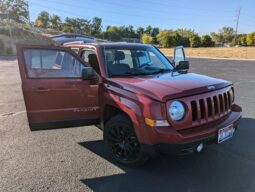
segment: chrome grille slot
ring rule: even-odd
[[[221,117],[229,112],[232,104],[231,97],[231,91],[228,89],[227,91],[223,92],[207,97],[201,98],[201,97],[196,100],[194,97],[193,100],[190,100],[191,111],[192,115],[192,123],[196,123],[193,125],[201,124],[217,119]]]
[[[215,96],[213,97],[214,107],[214,113],[215,115],[219,114],[219,108],[218,107],[219,105],[217,96]]]
[[[198,117],[197,116],[197,110],[198,112],[196,101],[191,101],[192,116],[192,121],[196,121]]]
[[[223,113],[224,109],[223,104],[223,98],[221,94],[219,96],[220,109],[220,113]]]
[[[200,115],[201,119],[204,119],[205,117],[205,104],[203,99],[201,99],[199,100],[200,110]]]
[[[228,98],[228,105],[229,103],[228,108],[232,107],[231,106],[231,96],[230,91],[227,92]]]
[[[213,116],[212,115],[212,103],[211,98],[207,98],[206,100],[207,102],[208,116],[209,117]]]

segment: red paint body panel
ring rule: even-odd
[[[51,50],[51,47],[31,46],[17,46],[18,60],[19,66],[22,82],[22,89],[26,106],[27,111],[28,119],[30,123],[35,123],[52,122],[69,120],[88,119],[94,119],[99,118],[100,110],[98,96],[98,84],[94,84],[89,81],[84,81],[80,78],[57,78],[53,79],[49,78],[29,78],[27,75],[23,57],[22,52],[22,48],[32,48],[47,49]],[[69,49],[60,47],[56,47],[55,49],[65,51],[73,55],[74,55]]]
[[[231,124],[237,125],[241,116],[241,112],[232,110],[231,106],[233,103],[228,104],[229,98],[229,91],[232,86],[231,82],[192,73],[184,74],[170,73],[166,73],[159,75],[152,75],[144,77],[108,78],[106,75],[103,56],[101,50],[104,46],[111,47],[142,46],[147,45],[141,45],[121,43],[117,44],[72,44],[61,47],[54,47],[54,49],[66,51],[71,54],[82,63],[85,65],[80,56],[82,49],[91,49],[95,50],[99,65],[101,74],[95,74],[98,78],[98,82],[84,81],[79,78],[75,79],[31,79],[26,76],[26,71],[24,67],[22,51],[23,47],[34,48],[52,49],[52,47],[32,46],[17,46],[18,59],[22,83],[22,87],[28,115],[29,122],[47,122],[63,120],[80,119],[97,119],[104,120],[106,106],[111,106],[116,108],[128,115],[132,121],[138,139],[141,144],[146,144],[169,143],[178,144],[190,142],[216,135],[218,129]],[[186,110],[186,114],[183,120],[179,122],[172,121],[168,113],[168,107],[173,100],[180,100],[184,105]],[[166,127],[151,127],[145,124],[145,118],[149,118],[155,120],[167,120],[170,125]],[[207,101],[206,98],[212,98],[211,102],[204,104],[205,115],[202,119],[200,112],[201,111],[199,102],[197,111],[192,108],[191,102]],[[223,113],[215,114],[215,109],[217,104],[212,101],[214,96],[221,97],[219,95],[227,97],[224,100],[220,100],[224,109]],[[78,55],[72,52],[69,48],[79,48],[80,50]],[[208,86],[215,86],[215,90],[208,90]]]
[[[115,83],[116,86],[119,86],[126,90],[128,90],[137,94],[142,94],[153,99],[164,102],[171,99],[188,96],[203,93],[208,92],[208,85],[214,85],[216,89],[224,88],[232,84],[227,81],[196,74],[192,73],[182,74],[168,73],[165,74],[149,76],[141,78],[136,77],[130,78],[112,78],[111,81]]]

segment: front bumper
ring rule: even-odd
[[[239,123],[241,118],[241,107],[240,110],[236,110],[232,110],[230,114],[218,121],[203,126],[191,128],[190,129],[177,131],[172,129],[166,128],[168,127],[156,128],[156,129],[151,138],[152,138],[153,144],[142,145],[143,150],[148,153],[161,152],[169,154],[170,153],[187,153],[192,152],[196,149],[198,145],[202,143],[205,145],[215,143],[217,142],[217,138],[218,130],[227,126],[232,125],[237,129]]]

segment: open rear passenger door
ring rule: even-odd
[[[83,125],[96,124],[99,120],[100,108],[98,98],[98,86],[100,78],[94,70],[94,79],[87,79],[85,80],[81,78],[83,70],[87,68],[81,59],[74,53],[70,49],[61,47],[47,46],[17,45],[17,54],[19,67],[22,83],[22,87],[29,123],[31,130],[55,128],[60,127],[70,127]]]

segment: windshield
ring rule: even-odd
[[[147,75],[156,74],[161,72],[170,71],[174,69],[170,63],[156,48],[152,47],[135,47],[131,48],[104,48],[103,52],[105,61],[107,68],[107,72],[110,77],[119,76],[126,76]]]

